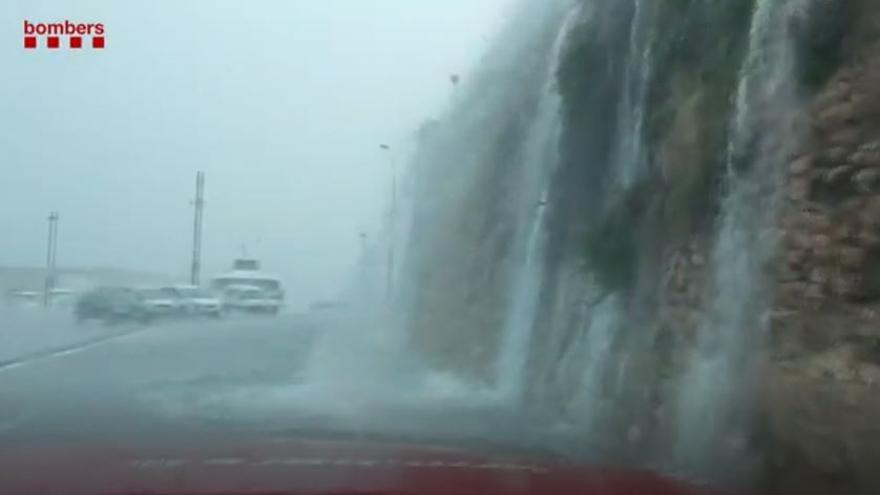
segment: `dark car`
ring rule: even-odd
[[[135,291],[127,288],[115,287],[101,287],[86,293],[80,297],[75,306],[75,315],[78,322],[90,320],[100,320],[106,323],[115,323],[128,321],[147,322],[150,318],[150,314],[143,305],[141,296]]]

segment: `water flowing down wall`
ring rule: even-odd
[[[549,430],[566,432],[565,451],[578,457],[648,465],[700,478],[747,480],[763,466],[757,432],[757,379],[763,368],[778,242],[777,221],[787,158],[801,140],[792,123],[803,105],[803,69],[797,62],[813,0],[650,1],[646,0],[524,2],[481,66],[459,89],[449,113],[424,128],[411,167],[414,195],[406,256],[401,265],[399,300],[409,347],[429,368],[447,370],[477,386],[494,390],[507,406],[527,408]]]
[[[556,74],[561,53],[570,30],[582,13],[580,8],[574,6],[566,16],[551,50],[551,63],[546,76],[535,119],[527,135],[522,157],[523,177],[520,220],[516,223],[521,230],[515,237],[518,252],[513,261],[514,272],[512,277],[496,370],[499,391],[501,395],[515,401],[519,400],[523,392],[526,366],[532,337],[535,329],[540,293],[544,272],[544,251],[546,222],[550,181],[558,163],[562,122],[561,117],[561,99],[556,86]]]
[[[439,369],[451,369],[477,382],[515,390],[518,386],[516,375],[530,335],[541,262],[539,253],[543,234],[543,195],[557,156],[556,138],[560,124],[552,75],[571,2],[557,1],[538,4],[525,3],[476,73],[463,80],[451,111],[422,132],[420,147],[410,165],[414,192],[411,233],[402,270],[399,302],[404,312],[413,348]]]
[[[633,433],[633,424],[648,411],[641,400],[648,348],[644,337],[651,332],[630,332],[627,328],[637,325],[634,313],[639,311],[629,287],[636,270],[626,266],[637,253],[617,238],[635,238],[635,232],[622,232],[623,216],[614,211],[627,202],[626,197],[650,176],[645,133],[649,87],[651,82],[656,10],[651,2],[586,2],[588,15],[572,33],[558,76],[564,94],[567,126],[562,138],[563,160],[553,186],[548,266],[542,308],[530,367],[534,380],[532,392],[537,402],[566,427],[574,428],[583,440],[583,454],[593,456],[597,450],[616,449],[610,445]],[[585,256],[588,244],[596,244],[600,257]],[[607,229],[599,225],[608,217],[616,217]]]
[[[652,57],[654,39],[651,2],[644,0],[635,0],[630,28],[629,43],[626,65],[623,91],[619,109],[619,127],[617,143],[614,157],[617,185],[624,188],[629,188],[635,185],[638,180],[644,178],[645,168],[645,150],[644,129],[648,91],[651,80],[652,67],[655,62]]]
[[[711,261],[711,297],[698,338],[696,351],[681,382],[677,408],[677,457],[683,465],[701,472],[714,471],[734,478],[743,474],[730,470],[732,463],[753,454],[745,451],[753,420],[759,367],[767,344],[768,314],[772,307],[771,285],[772,275],[771,265],[777,248],[777,219],[787,156],[797,144],[797,137],[791,133],[786,119],[798,105],[795,80],[795,38],[790,28],[805,11],[806,1],[780,2],[765,0],[758,3],[753,17],[748,55],[742,69],[730,139],[728,165],[729,192],[724,200],[719,231]]]

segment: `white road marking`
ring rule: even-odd
[[[80,343],[58,348],[32,353],[28,355],[1,363],[0,364],[0,373],[6,372],[26,366],[60,357],[68,356],[80,353],[102,345],[121,340],[127,337],[134,336],[150,329],[148,328],[140,328],[138,329],[116,334],[96,338]]]
[[[151,330],[161,331],[173,328],[175,326],[168,326],[156,327],[148,326],[110,335],[92,338],[83,342],[41,351],[29,353],[21,357],[4,360],[0,360],[0,373],[7,372],[15,369],[61,357],[73,355],[87,351],[105,344],[114,343],[123,339],[139,335]],[[254,323],[255,320],[241,319],[229,319],[213,324],[210,331],[214,332],[218,328],[226,330],[239,325],[243,322]],[[268,326],[273,328],[280,323],[289,323],[282,319],[272,319],[265,322]],[[261,325],[257,328],[264,328],[260,321]],[[180,338],[175,333],[174,338]]]

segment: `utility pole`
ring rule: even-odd
[[[57,211],[51,211],[48,220],[48,232],[47,253],[46,262],[47,270],[44,287],[44,306],[48,308],[51,304],[51,291],[54,289],[55,281],[58,227],[58,221],[60,217]]]
[[[200,285],[201,256],[202,234],[204,199],[204,193],[205,175],[203,171],[198,171],[196,177],[196,190],[194,204],[193,244],[191,272],[191,284],[195,286]]]
[[[388,238],[388,246],[386,272],[386,299],[390,302],[392,297],[393,289],[393,280],[395,257],[395,251],[397,211],[397,178],[395,157],[390,145],[385,144],[381,144],[380,148],[389,154],[389,160],[391,176],[391,203],[389,215]]]

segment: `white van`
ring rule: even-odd
[[[283,305],[284,297],[284,292],[282,284],[279,278],[261,271],[259,261],[252,259],[239,259],[234,262],[233,270],[214,277],[211,282],[212,289],[218,293],[228,296],[233,295],[233,299],[238,299],[237,295],[246,295],[248,299],[262,301],[261,305],[271,313],[277,313]],[[254,290],[260,291],[258,295]]]

